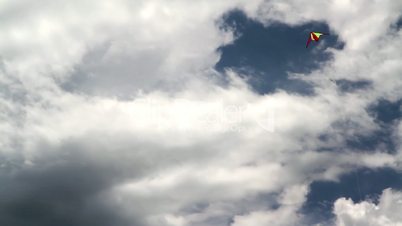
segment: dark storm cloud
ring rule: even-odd
[[[306,50],[305,45],[310,31],[330,32],[327,24],[319,22],[313,22],[297,26],[289,26],[278,22],[267,27],[260,23],[249,18],[241,11],[232,11],[224,16],[221,28],[233,30],[238,37],[233,44],[222,46],[219,50],[222,54],[220,61],[216,64],[216,68],[221,71],[230,68],[240,72],[253,76],[250,81],[251,85],[260,93],[267,93],[274,92],[279,89],[304,94],[313,94],[313,87],[307,83],[296,79],[290,79],[288,72],[293,73],[307,73],[312,71],[331,58],[331,55],[324,50],[329,47],[338,48],[342,48],[343,44],[338,42],[338,37],[334,34],[327,36],[320,41],[323,49],[318,49],[317,43],[312,43],[311,47]]]
[[[130,212],[120,205],[117,209],[108,195],[112,189],[124,183],[138,180],[172,164],[177,166],[183,161],[189,162],[193,157],[185,148],[164,149],[158,144],[143,142],[122,134],[116,138],[94,133],[89,137],[77,140],[73,139],[65,140],[60,147],[55,147],[45,144],[40,145],[41,150],[31,165],[21,158],[16,157],[12,159],[8,156],[0,157],[0,179],[3,183],[0,187],[0,225],[15,226],[86,226],[90,225],[107,226],[137,226],[150,225],[142,220],[146,218],[140,214],[160,207],[151,203],[138,206],[134,203],[130,203],[130,208],[138,209],[138,216],[128,216],[123,213]],[[185,212],[197,212],[208,206],[207,202],[189,209]],[[115,140],[119,147],[108,147],[101,140]],[[226,216],[211,218],[211,223],[219,220],[227,221],[230,216]],[[200,152],[196,161],[204,160],[208,154]]]
[[[354,202],[358,202],[366,200],[371,200],[376,203],[383,190],[387,188],[402,189],[402,174],[390,168],[373,169],[365,168],[344,175],[340,177],[339,182],[325,181],[315,181],[310,186],[310,191],[307,197],[307,200],[302,209],[303,212],[309,215],[310,221],[314,221],[313,224],[326,221],[334,216],[332,212],[334,202],[341,197],[351,198]]]
[[[69,157],[64,156],[58,157],[47,157],[42,159],[33,166],[22,166],[15,162],[7,168],[2,168],[0,175],[0,179],[2,182],[0,189],[0,225],[15,226],[69,226],[73,225],[78,226],[86,226],[90,225],[107,226],[113,225],[115,226],[142,225],[142,224],[130,222],[115,209],[101,199],[102,192],[109,188],[118,181],[122,179],[112,170],[113,166],[102,165],[76,153]]]
[[[90,170],[71,166],[53,169],[53,168],[36,172],[20,172],[12,178],[2,178],[3,183],[8,183],[1,191],[2,201],[0,209],[1,211],[1,219],[0,221],[2,225],[93,225],[126,225],[115,211],[97,202],[95,197],[100,188],[98,178],[90,172],[84,172]]]

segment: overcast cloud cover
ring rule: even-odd
[[[287,226],[294,225],[381,226],[402,225],[402,190],[385,187],[379,197],[353,200],[348,197],[338,197],[331,205],[332,216],[323,219],[303,209],[313,181],[339,181],[341,176],[362,168],[374,170],[388,168],[402,176],[402,125],[398,114],[390,120],[381,120],[380,113],[388,110],[369,111],[384,101],[394,104],[399,111],[402,94],[402,32],[397,24],[401,17],[402,2],[391,0],[333,0],[329,1],[313,0],[196,0],[143,0],[132,1],[72,0],[10,1],[2,0],[0,7],[0,225],[155,226]],[[317,22],[328,24],[330,34],[338,36],[343,48],[333,48],[322,43],[313,43],[311,52],[324,51],[332,56],[309,73],[291,73],[290,78],[302,80],[314,88],[314,95],[303,95],[280,89],[264,95],[255,91],[249,82],[253,75],[253,70],[214,69],[221,56],[220,47],[234,44],[242,34],[224,24],[224,16],[234,10],[241,10],[247,17],[268,28],[279,23],[291,27]],[[376,139],[374,145],[352,145],[363,138]],[[391,150],[385,141],[375,134],[383,131],[396,150]]]

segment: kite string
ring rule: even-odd
[[[359,176],[357,171],[355,171],[356,181],[357,187],[359,198],[360,199],[359,202],[364,200],[363,199],[363,198],[360,186]]]

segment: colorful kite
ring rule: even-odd
[[[309,37],[307,41],[306,47],[307,49],[311,41],[319,41],[319,40],[322,35],[326,35],[328,34],[317,32],[310,32],[310,33]]]

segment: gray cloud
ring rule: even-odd
[[[37,166],[24,167],[20,169],[16,169],[11,173],[2,172],[1,179],[2,183],[4,183],[0,192],[1,202],[0,206],[1,214],[0,223],[4,225],[112,225],[144,225],[138,222],[129,221],[114,208],[108,205],[99,198],[103,190],[113,185],[113,181],[116,175],[111,172],[104,169],[100,166],[94,166],[84,162],[84,159],[67,160],[48,159]]]

